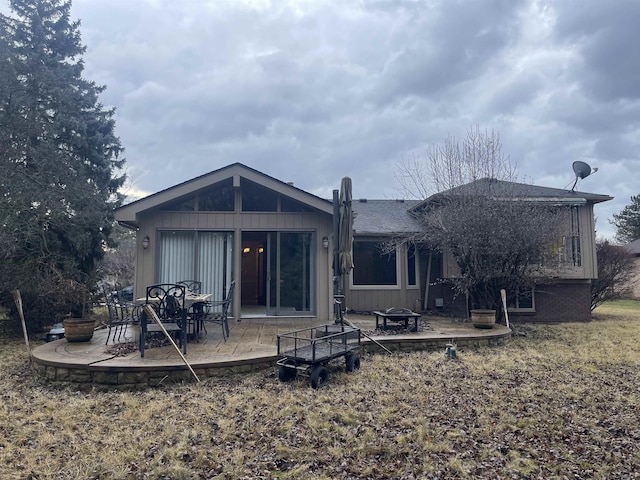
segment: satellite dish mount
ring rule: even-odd
[[[587,163],[580,161],[574,161],[572,166],[575,174],[576,178],[571,189],[572,192],[574,190],[578,181],[585,178],[591,174],[596,172],[599,170],[596,168],[592,169]]]

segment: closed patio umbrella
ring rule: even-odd
[[[340,205],[339,230],[339,250],[340,272],[343,275],[348,274],[353,268],[353,262],[351,253],[353,240],[353,223],[352,200],[352,180],[348,177],[343,177],[341,184],[340,195],[339,199]]]
[[[338,249],[339,271],[341,277],[342,291],[344,292],[345,288],[344,281],[344,275],[347,275],[354,267],[352,258],[353,228],[352,195],[352,181],[348,176],[342,179],[339,197],[339,240]]]

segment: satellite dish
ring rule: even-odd
[[[576,175],[576,179],[573,186],[571,190],[573,191],[579,179],[583,179],[593,173],[597,172],[599,170],[596,168],[592,169],[586,162],[578,161],[574,161],[572,166],[575,174]]]

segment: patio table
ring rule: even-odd
[[[205,302],[211,299],[212,294],[202,294],[186,293],[184,304],[186,310],[189,311],[193,305],[201,302]],[[199,334],[199,324],[188,319],[186,328],[185,337],[186,340],[197,338]],[[136,298],[135,303],[142,305],[147,303],[147,297]],[[150,331],[159,331],[159,327],[149,325],[147,328]],[[149,298],[149,303],[155,303],[161,300],[157,297]]]
[[[195,303],[204,302],[211,300],[212,294],[187,294],[185,297],[185,308],[190,309]],[[143,304],[147,303],[146,297],[136,298],[136,303]],[[150,302],[156,302],[160,300],[157,298],[150,298]]]

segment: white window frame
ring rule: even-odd
[[[517,295],[515,301],[515,307],[508,306],[507,309],[508,312],[519,313],[536,313],[535,286],[531,286],[531,301],[532,307],[520,308],[519,305],[519,300]]]

